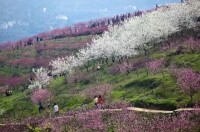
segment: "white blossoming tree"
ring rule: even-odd
[[[51,79],[48,75],[49,71],[46,69],[42,67],[38,69],[33,69],[33,71],[36,76],[32,82],[31,80],[31,86],[30,84],[28,88],[30,89],[39,88],[40,89],[44,87],[49,84],[50,79]]]
[[[167,6],[159,7],[156,11],[145,13],[141,16],[135,17],[125,21],[122,25],[117,25],[109,27],[109,30],[103,33],[102,37],[98,37],[94,39],[92,43],[85,48],[80,50],[75,56],[72,56],[63,58],[59,58],[56,60],[49,62],[52,67],[52,74],[59,74],[65,72],[70,73],[76,67],[86,65],[87,62],[91,60],[95,60],[99,58],[113,58],[113,59],[126,56],[130,57],[136,54],[141,51],[147,52],[153,45],[163,41],[167,39],[170,35],[182,30],[189,29],[196,27],[197,20],[200,16],[200,0],[192,0],[185,3],[173,4]],[[48,83],[49,78],[47,75],[45,83]],[[36,81],[37,85],[42,81]],[[44,85],[43,81],[41,85]]]

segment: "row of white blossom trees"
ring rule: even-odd
[[[57,59],[50,62],[52,69],[51,74],[56,75],[63,73],[68,73],[73,72],[74,68],[82,66],[91,60],[95,60],[99,58],[109,58],[130,57],[137,54],[142,51],[146,54],[149,48],[150,48],[155,44],[165,40],[172,34],[182,30],[189,29],[193,28],[197,26],[197,20],[200,16],[200,1],[196,0],[192,0],[186,3],[168,5],[157,9],[156,11],[144,14],[141,16],[132,18],[126,21],[121,25],[117,25],[109,27],[109,31],[107,31],[100,37],[96,37],[86,48],[79,50],[79,52],[74,55],[67,57]],[[36,78],[28,88],[36,88],[36,87],[40,88],[48,84],[50,79],[48,75],[49,71],[45,68],[41,68],[34,71]]]

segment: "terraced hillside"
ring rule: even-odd
[[[121,25],[110,27],[109,31],[93,39],[91,44],[86,46],[86,43],[91,41],[93,36],[82,36],[43,41],[32,46],[7,52],[4,52],[4,62],[2,75],[11,76],[15,78],[21,75],[27,80],[30,75],[32,78],[29,83],[29,88],[20,84],[18,89],[13,89],[13,94],[10,96],[1,95],[1,120],[3,124],[0,128],[5,131],[8,125],[14,127],[8,130],[15,130],[46,131],[50,130],[55,131],[195,131],[199,131],[199,127],[200,115],[199,111],[200,95],[200,46],[198,12],[200,5],[199,1],[193,1],[197,4],[191,2],[164,7],[154,12],[130,20]],[[21,65],[30,62],[22,59],[24,63],[19,63],[16,67],[17,61],[6,61],[13,58],[13,54],[21,56],[25,54],[30,58],[36,58],[35,62],[37,62],[42,58],[46,62],[53,58],[60,57],[51,61],[50,65],[44,64],[34,66],[32,62],[27,66]],[[158,110],[170,110],[170,113],[164,114],[157,114],[138,112],[133,112],[127,107],[139,107]],[[92,98],[98,95],[102,95],[104,100],[104,106],[107,110],[96,109]],[[59,105],[60,111],[60,117],[55,117],[52,108],[55,102]],[[195,111],[173,111],[174,109],[194,107]],[[46,67],[34,70],[35,74],[24,76],[33,68],[41,66]],[[38,103],[41,102],[46,109],[38,114]],[[6,68],[9,69],[14,72],[6,72]],[[166,19],[165,22],[159,20],[159,18]],[[77,50],[80,47],[84,49]],[[67,57],[62,57],[66,55],[70,55]],[[17,73],[20,75],[13,75]],[[15,122],[19,123],[17,126]]]

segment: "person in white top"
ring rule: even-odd
[[[98,64],[97,69],[97,71],[101,69],[101,68]]]
[[[98,97],[96,96],[94,96],[94,103],[97,109],[98,100]]]
[[[55,116],[59,116],[59,108],[57,104],[55,102],[54,105],[54,110]]]

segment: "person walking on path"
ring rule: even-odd
[[[98,108],[98,97],[96,96],[94,96],[94,103],[96,108]]]
[[[98,108],[101,109],[103,108],[103,105],[104,101],[101,95],[99,95],[98,100]]]
[[[57,104],[55,102],[54,105],[54,109],[53,107],[55,115],[55,116],[59,116],[59,108]]]
[[[38,109],[40,114],[42,110],[46,110],[45,109],[42,105],[42,102],[40,100],[38,104],[39,106],[39,108]]]

